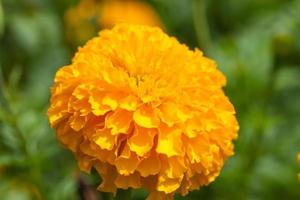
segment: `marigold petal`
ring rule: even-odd
[[[59,69],[56,73],[54,81],[55,83],[62,82],[68,82],[73,79],[74,79],[74,75],[72,67],[72,65],[67,65],[69,66],[64,66]]]
[[[115,182],[115,184],[118,188],[127,189],[130,187],[133,188],[140,188],[141,186],[141,182],[139,174],[136,172],[132,174],[127,176],[121,175],[119,174],[116,179]]]
[[[159,108],[160,112],[159,113],[161,120],[169,126],[171,127],[172,126],[177,123],[181,122],[181,123],[192,117],[191,111],[190,111],[186,108],[184,106],[175,104],[176,103],[168,102],[168,103],[161,104]]]
[[[158,178],[157,190],[165,193],[168,194],[176,191],[180,186],[181,181],[183,177],[177,178],[168,178],[168,177],[164,175],[160,175]]]
[[[97,90],[93,90],[89,99],[89,102],[91,106],[93,114],[97,116],[99,116],[103,115],[109,111],[112,109],[109,106],[105,105],[102,103],[104,96],[103,92],[101,92]]]
[[[72,94],[75,98],[76,96],[76,99],[80,100],[85,99],[88,95],[89,97],[89,93],[90,87],[86,84],[81,84],[77,86],[74,90]]]
[[[182,135],[182,131],[180,128],[173,126],[175,127],[169,127],[165,125],[162,124],[159,128],[158,141],[156,152],[164,154],[168,156],[169,157],[176,155],[180,155],[183,153],[181,135]]]
[[[60,89],[63,90],[60,94],[55,93],[57,92],[52,92],[54,93],[51,99],[51,105],[48,111],[49,121],[52,127],[56,127],[56,125],[64,119],[70,116],[71,115],[68,111],[68,104],[69,98],[68,98],[71,94],[73,90],[73,87],[71,88],[66,89],[68,90]],[[52,88],[52,91],[58,88],[61,88],[60,85],[57,85]]]
[[[210,140],[219,146],[224,154],[229,155],[233,155],[233,145],[231,141],[232,139],[230,135],[224,134],[224,132],[229,132],[230,131],[222,129],[217,129],[219,130],[212,131],[208,134],[210,134]]]
[[[103,70],[101,70],[101,72],[105,81],[109,84],[112,85],[117,88],[120,88],[120,86],[124,85],[128,77],[128,75],[125,71],[119,70],[116,68],[112,66],[105,66]]]
[[[204,131],[205,131],[205,128],[202,121],[201,123],[201,120],[191,119],[189,120],[187,120],[183,126],[184,133],[187,137],[192,138],[196,137],[199,134]],[[198,118],[201,119],[203,118]]]
[[[107,105],[108,106],[113,110],[115,110],[119,105],[119,103],[120,99],[125,95],[118,92],[112,92],[114,93],[109,93],[105,95],[102,101],[103,105]]]
[[[74,115],[70,117],[69,122],[70,120],[69,124],[70,122],[70,127],[76,131],[78,131],[82,129],[84,127],[88,120],[88,116],[80,116],[79,113],[75,113]]]
[[[188,178],[186,174],[183,178],[183,180],[182,180],[180,188],[178,189],[181,195],[184,196],[188,194],[190,186],[191,186],[191,182],[189,178]]]
[[[115,144],[115,142],[116,136],[111,134],[111,130],[106,128],[102,129],[98,129],[93,137],[96,144],[103,149],[112,150]]]
[[[88,156],[83,154],[79,152],[77,152],[76,156],[78,163],[78,165],[80,170],[85,172],[86,173],[90,173],[92,166],[93,166],[95,161],[94,161],[93,157]]]
[[[82,135],[81,135],[77,132],[72,129],[68,124],[59,124],[56,130],[57,137],[60,138],[60,142],[71,150],[71,151],[76,152],[78,147],[82,140]]]
[[[126,97],[121,99],[120,100],[119,105],[120,103],[120,108],[130,111],[135,111],[138,105],[138,98],[132,95],[130,95]]]
[[[54,106],[51,106],[48,111],[49,119],[49,123],[50,123],[52,127],[56,127],[59,123],[60,122],[64,119],[68,117],[70,115],[67,111],[66,106],[62,106],[58,107]]]
[[[139,126],[147,128],[156,128],[159,126],[160,122],[159,118],[158,117],[157,112],[149,105],[144,104],[135,111],[133,117],[134,120]]]
[[[84,116],[88,115],[91,111],[91,108],[89,103],[87,99],[83,99],[79,100],[76,99],[72,101],[69,101],[68,110],[70,113],[76,111],[80,113],[80,116]]]
[[[117,109],[115,112],[108,114],[106,118],[105,125],[107,128],[111,128],[111,134],[115,135],[118,134],[124,133],[125,134],[129,130],[132,119],[132,113],[128,111],[121,109]]]
[[[127,176],[133,173],[136,169],[140,161],[138,157],[134,152],[130,152],[129,147],[127,144],[124,148],[124,150],[120,156],[115,160],[115,165],[118,171],[121,175],[123,175]],[[128,154],[129,151],[129,156]]]
[[[187,144],[186,148],[187,155],[192,163],[197,163],[201,161],[201,159],[203,159],[208,158],[208,157],[210,153],[210,145],[208,137],[205,133],[197,135],[198,136],[194,138],[190,138],[184,137],[183,138],[184,143]]]
[[[139,164],[137,168],[137,171],[142,175],[140,176],[146,177],[150,175],[153,175],[158,174],[161,168],[161,164],[160,159],[159,159],[157,154],[153,152],[149,155],[149,157],[144,158]]]
[[[165,172],[167,176],[167,177],[172,178],[178,178],[183,176],[186,171],[186,166],[184,162],[184,158],[182,157],[175,156],[168,158],[167,161],[164,166],[166,167]]]
[[[157,130],[153,129],[148,129],[137,126],[136,125],[132,136],[129,138],[128,143],[131,151],[135,151],[138,156],[143,156],[148,152],[150,151],[153,145],[153,141],[156,134],[157,134]]]
[[[104,164],[105,163],[98,162],[95,166],[95,167],[97,171],[101,176],[102,177],[102,181],[101,185],[96,189],[98,189],[104,192],[111,192],[114,194],[116,194],[117,188],[115,184],[115,180],[118,174],[116,169],[113,166]]]
[[[113,150],[115,149],[109,150],[103,149],[99,147],[100,146],[94,143],[90,143],[90,146],[93,151],[94,151],[95,155],[95,157],[96,159],[106,163],[108,163],[112,165],[113,165],[116,158],[116,157]]]
[[[83,140],[79,146],[80,153],[84,154],[85,155],[92,157],[95,157],[97,153],[97,152],[93,150],[91,146],[91,142],[88,140]]]

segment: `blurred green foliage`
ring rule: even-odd
[[[213,0],[153,0],[149,1],[159,14],[169,34],[175,36],[182,42],[188,44],[191,48],[198,47],[215,60],[229,80],[225,90],[237,109],[237,114],[241,128],[235,149],[236,155],[228,160],[219,178],[211,185],[190,193],[187,197],[176,196],[177,199],[209,199],[224,200],[247,199],[255,200],[272,199],[286,199],[293,200],[300,199],[300,185],[297,179],[297,174],[300,170],[296,160],[296,155],[300,150],[300,0],[229,0],[225,1]],[[59,67],[69,63],[74,50],[66,41],[63,20],[65,10],[78,1],[71,0],[0,0],[0,171],[0,199],[7,200],[47,199],[51,200],[80,199],[77,189],[81,178],[94,189],[101,180],[94,172],[92,176],[80,175],[73,156],[59,145],[54,133],[49,127],[46,115],[49,98],[49,91],[55,72]],[[144,199],[146,194],[143,190],[133,191],[133,199]],[[209,45],[203,45],[203,32],[209,33],[205,40]],[[99,199],[103,195],[106,199],[110,195],[98,193]],[[196,7],[204,4],[204,9]]]

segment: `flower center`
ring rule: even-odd
[[[176,90],[176,85],[173,84],[172,81],[168,81],[163,78],[161,78],[158,76],[154,76],[151,74],[146,74],[142,75],[138,75],[132,76],[130,78],[130,86],[131,88],[140,99],[145,103],[160,101],[162,99],[161,98],[169,96],[174,95],[174,94]]]

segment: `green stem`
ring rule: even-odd
[[[207,52],[211,47],[211,42],[209,26],[208,27],[206,12],[206,5],[205,0],[193,0],[192,3],[193,13],[193,17],[194,25],[196,33],[198,44],[201,49]]]
[[[124,190],[122,189],[118,189],[117,192],[115,200],[130,200],[131,198],[131,189]]]

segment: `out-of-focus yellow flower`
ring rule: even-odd
[[[217,69],[214,61],[206,57],[198,50],[192,51],[173,38],[166,35],[158,28],[152,28],[147,26],[131,25],[116,25],[112,30],[105,30],[100,32],[98,37],[91,40],[77,52],[70,65],[63,67],[57,72],[52,90],[51,103],[48,113],[50,123],[56,130],[57,136],[61,143],[74,152],[81,170],[88,172],[95,166],[103,181],[99,188],[103,191],[115,193],[117,188],[147,188],[150,192],[148,199],[172,199],[175,192],[185,195],[190,191],[212,182],[219,174],[227,157],[233,155],[233,147],[232,140],[236,138],[239,126],[235,117],[235,110],[221,88],[227,83],[224,75]]]
[[[105,0],[101,5],[99,21],[99,26],[106,28],[110,28],[119,23],[136,24],[142,25],[157,26],[162,27],[162,25],[157,14],[155,12],[149,5],[142,1],[134,0]]]
[[[95,0],[81,0],[77,6],[72,7],[66,11],[64,18],[67,40],[71,43],[75,44],[76,46],[85,42],[89,39],[95,36],[98,30],[97,21],[99,10],[99,6]]]
[[[67,10],[65,14],[65,23],[67,38],[69,42],[75,44],[76,47],[96,35],[97,31],[101,28],[111,28],[115,25],[119,23],[136,24],[162,27],[162,25],[157,14],[146,2],[135,0],[106,0],[102,1],[92,0],[80,0],[78,5]]]

